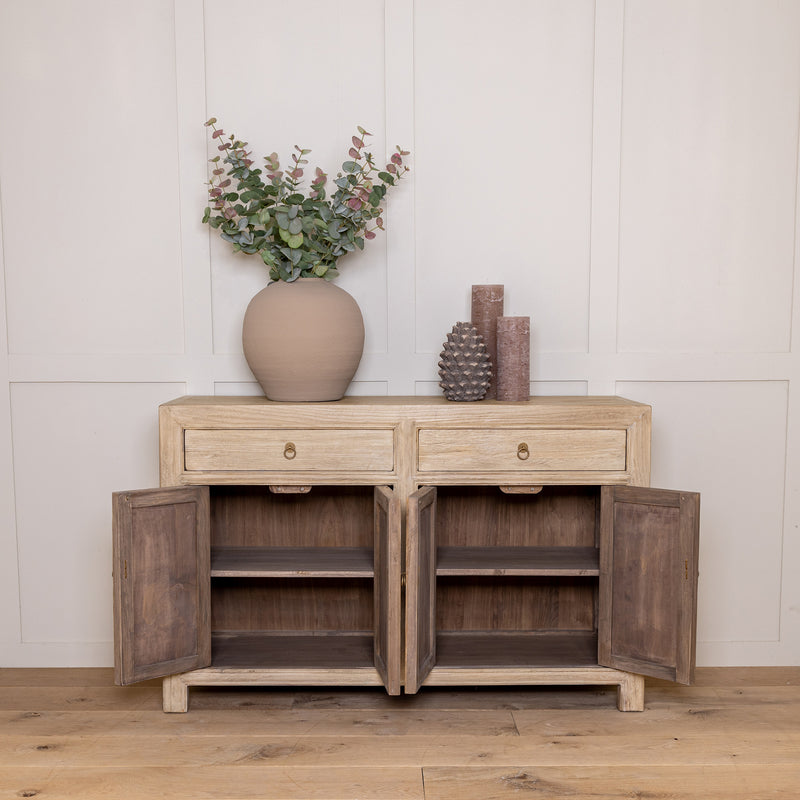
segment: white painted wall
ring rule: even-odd
[[[212,114],[261,153],[289,153],[294,143],[313,148],[312,162],[336,170],[357,123],[374,132],[373,150],[382,155],[399,143],[413,150],[413,173],[390,197],[388,233],[342,266],[341,284],[359,300],[367,325],[366,353],[351,392],[362,394],[436,394],[436,360],[447,329],[468,315],[471,283],[505,283],[508,313],[533,316],[532,391],[541,394],[621,394],[654,405],[653,484],[703,493],[698,659],[701,664],[800,664],[800,297],[797,193],[800,104],[800,0],[306,0],[302,5],[268,0],[0,0],[0,389],[0,468],[0,667],[111,664],[110,492],[157,484],[156,405],[180,394],[257,392],[241,354],[238,329],[245,305],[266,279],[263,268],[231,253],[201,225],[208,144],[202,123]]]

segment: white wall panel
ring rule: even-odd
[[[468,315],[472,283],[505,283],[507,313],[532,316],[532,394],[617,393],[653,404],[653,484],[701,491],[700,664],[796,664],[800,650],[796,485],[800,323],[798,125],[800,118],[800,0],[501,0],[487,4],[439,0],[310,0],[299,5],[271,0],[0,0],[0,398],[0,483],[0,667],[111,664],[110,492],[157,484],[157,405],[180,394],[259,394],[241,353],[241,313],[268,278],[256,259],[235,255],[200,223],[211,146],[202,123],[212,114],[262,155],[276,150],[287,160],[295,143],[312,149],[311,162],[336,173],[358,123],[374,132],[373,152],[382,158],[397,142],[412,150],[412,172],[388,199],[387,232],[343,264],[339,284],[356,296],[366,320],[366,352],[349,394],[439,394],[435,365],[447,330]]]
[[[616,390],[624,396],[645,401],[653,405],[652,467],[651,486],[701,492],[701,526],[698,637],[700,641],[771,641],[778,640],[781,603],[782,556],[786,427],[788,395],[786,382],[725,382],[669,383],[620,382]]]
[[[533,316],[536,349],[548,351],[582,351],[587,349],[591,172],[593,41],[594,3],[588,2],[505,0],[480,4],[441,0],[415,4],[415,133],[417,262],[416,347],[418,352],[436,352],[453,323],[464,318],[462,309],[472,284],[500,283],[506,286],[506,313]]]
[[[288,164],[295,145],[312,150],[305,173],[313,175],[313,167],[320,166],[333,180],[345,160],[358,124],[373,134],[368,147],[379,163],[386,160],[384,73],[384,2],[310,0],[297,7],[278,0],[230,0],[205,3],[207,112],[227,131],[250,143],[259,166],[264,156],[277,151],[283,167]],[[258,258],[234,254],[215,236],[211,247],[214,315],[214,348],[217,353],[241,353],[241,318],[251,297],[268,282],[267,271]],[[336,282],[358,301],[365,319],[367,352],[384,351],[387,346],[386,238],[381,234],[363,250],[340,261],[341,276]],[[211,144],[210,157],[219,153]]]
[[[0,5],[0,183],[2,193],[9,348],[11,353],[175,353],[183,350],[177,179],[173,8],[166,0],[143,0],[134,4],[101,0],[37,0]]]
[[[795,225],[796,164],[800,102],[800,3],[714,0],[640,1],[626,4],[624,47],[620,274],[618,347],[620,351],[765,352],[786,351],[789,347]]]
[[[35,384],[14,384],[11,392],[21,607],[23,642],[111,642],[111,491],[158,486],[157,405],[185,392],[183,384]]]

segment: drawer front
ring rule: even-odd
[[[509,471],[519,473],[542,471],[624,471],[626,467],[626,431],[601,429],[502,429],[488,430],[466,429],[420,429],[418,441],[418,467],[421,472],[468,472]]]
[[[393,431],[389,429],[378,430],[302,429],[255,429],[197,430],[187,429],[184,434],[185,467],[186,471],[278,471],[282,472],[319,471],[392,471],[394,466]]]

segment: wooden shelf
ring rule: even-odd
[[[500,576],[599,576],[599,551],[593,547],[461,547],[443,546],[437,548],[436,576],[483,575]]]
[[[303,668],[340,669],[370,667],[374,665],[374,638],[372,632],[317,632],[226,631],[212,634],[212,666],[216,668],[256,668],[260,669]]]
[[[364,547],[226,547],[212,547],[211,556],[211,577],[342,577],[370,578],[374,577],[373,549]]]
[[[511,632],[487,631],[483,632],[440,632],[436,638],[436,666],[444,668],[490,668],[585,667],[598,665],[598,640],[596,631],[557,631]]]

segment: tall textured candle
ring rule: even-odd
[[[496,399],[498,353],[497,348],[497,320],[503,313],[504,285],[473,285],[471,303],[471,321],[483,339],[492,364],[492,375],[485,399]]]
[[[530,317],[522,317],[500,316],[497,320],[497,399],[503,401],[517,401],[528,400],[530,395]]]

